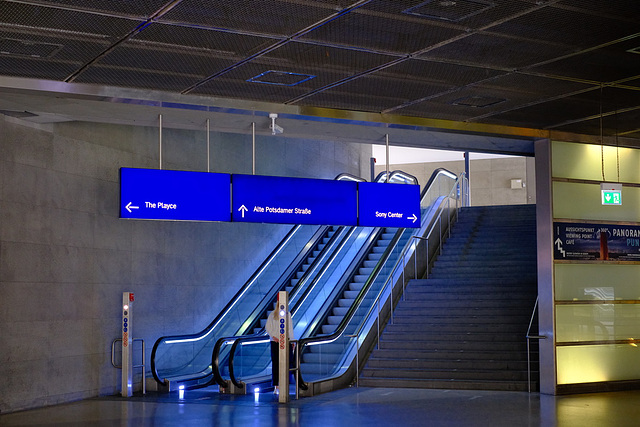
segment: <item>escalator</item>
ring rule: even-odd
[[[295,337],[300,337],[302,350],[301,371],[305,381],[316,382],[339,371],[346,362],[345,353],[354,340],[348,338],[358,327],[375,298],[412,238],[415,229],[352,227],[350,233],[325,265],[325,270],[314,279],[301,298],[290,298]],[[216,346],[212,363],[216,381],[223,388],[234,388],[240,392],[246,389],[246,384],[268,381],[270,377],[269,339],[263,330],[252,336],[224,337]],[[428,223],[428,208],[443,201],[442,193],[449,195],[456,180],[456,176],[445,171],[436,171],[422,195],[423,229]],[[391,175],[390,182],[409,182],[412,177],[400,172]],[[387,176],[381,176],[380,180],[385,181]],[[443,180],[451,181],[444,184]]]
[[[332,253],[319,274],[309,278],[303,289],[289,296],[289,305],[294,324],[294,334],[298,337],[306,337],[317,324],[318,318],[323,316],[328,308],[327,303],[335,299],[336,292],[344,286],[344,278],[356,270],[358,261],[369,252],[381,233],[381,229],[372,227],[340,227],[338,231],[339,239],[338,249]],[[214,348],[212,359],[212,367],[214,379],[225,392],[242,393],[246,390],[245,383],[257,384],[270,381],[270,363],[269,338],[263,329],[252,335],[223,336],[219,339]],[[412,183],[417,182],[415,178],[402,172],[396,171],[390,175],[389,181],[397,183]],[[386,174],[380,174],[376,180],[383,183],[386,179]]]
[[[151,354],[151,371],[155,381],[172,391],[181,385],[187,388],[203,387],[214,383],[211,357],[216,341],[221,337],[248,334],[256,328],[264,327],[263,322],[274,301],[278,291],[287,289],[293,297],[302,291],[311,278],[321,270],[328,255],[335,250],[334,246],[341,235],[341,227],[306,225],[297,225],[292,227],[279,244],[221,312],[206,328],[196,334],[167,336],[159,338],[154,345]],[[360,181],[362,179],[344,174],[335,179]]]

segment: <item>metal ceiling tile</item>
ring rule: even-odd
[[[640,136],[640,109],[636,110],[603,117],[602,124],[602,134],[606,137],[620,135],[624,137],[631,138]],[[601,122],[599,118],[594,118],[590,120],[576,123],[571,123],[561,126],[553,127],[554,130],[577,133],[596,135],[600,135],[600,126]]]
[[[565,45],[535,41],[516,39],[492,33],[477,33],[432,50],[420,56],[426,59],[435,59],[481,67],[508,70],[519,69],[564,55],[573,51],[570,47]]]
[[[190,80],[192,85],[213,73],[231,67],[236,61],[232,58],[219,57],[202,52],[185,51],[176,46],[161,46],[144,44],[131,41],[121,44],[107,55],[100,59],[97,65],[114,69],[130,70],[135,71],[147,70],[149,72],[161,74],[163,73],[182,74]],[[126,78],[117,86],[130,86],[135,87],[134,82],[141,83],[137,75],[134,81],[128,82]],[[150,84],[143,84],[143,88],[151,88]],[[181,90],[189,87],[185,86]]]
[[[594,89],[593,85],[582,82],[577,82],[563,79],[551,78],[529,75],[518,73],[509,73],[474,86],[477,88],[489,92],[495,90],[503,90],[532,95],[537,99],[542,99],[560,97],[580,91]]]
[[[409,116],[448,120],[462,121],[466,121],[474,117],[478,114],[478,109],[476,108],[438,102],[432,101],[425,101],[418,104],[414,104],[402,109],[394,111],[395,114],[399,114]]]
[[[419,51],[433,45],[463,33],[462,29],[439,25],[428,20],[411,18],[407,19],[397,19],[403,17],[393,17],[362,13],[356,11],[332,21],[314,30],[302,38],[306,40],[311,40],[321,43],[364,49],[395,54],[407,54]]]
[[[323,19],[334,14],[341,8],[345,1],[312,1],[298,2],[282,0],[184,0],[162,17],[161,21],[196,25],[211,28],[220,28],[254,33],[285,36],[294,34]]]
[[[279,64],[286,64],[290,71],[296,71],[296,67],[306,67],[312,69],[324,69],[339,72],[347,76],[352,75],[375,68],[396,59],[395,56],[371,53],[365,51],[326,46],[310,43],[290,42],[264,55],[263,58],[267,58],[278,61]]]
[[[574,0],[562,0],[556,5],[566,8],[583,12],[589,12],[598,15],[613,17],[636,23],[640,22],[640,8],[637,0],[582,0],[578,3]]]
[[[418,114],[421,115],[426,113],[417,113],[421,111],[431,111],[436,106],[449,113],[455,113],[456,111],[467,120],[494,114],[507,110],[510,110],[524,104],[527,104],[540,99],[540,96],[534,93],[522,92],[514,90],[500,89],[489,89],[481,87],[470,86],[436,97],[432,98],[426,101],[413,104],[403,108],[398,109],[393,113],[414,115]]]
[[[478,68],[418,60],[408,60],[372,74],[348,82],[328,91],[329,97],[314,95],[300,104],[307,104],[311,102],[318,102],[322,99],[323,106],[331,106],[326,103],[336,101],[343,107],[333,106],[333,108],[346,108],[342,105],[349,105],[351,109],[357,107],[352,100],[359,99],[363,96],[371,97],[371,102],[364,101],[359,108],[367,108],[367,111],[375,111],[379,112],[396,109],[408,103],[445,93],[455,88],[499,75],[499,72],[488,71]],[[350,99],[345,102],[344,98]]]
[[[404,100],[387,91],[370,93],[364,92],[357,90],[349,90],[352,88],[339,86],[339,88],[315,94],[311,97],[306,98],[295,104],[302,106],[322,107],[327,108],[347,110],[353,110],[379,113],[391,107],[404,102]]]
[[[134,1],[128,0],[111,0],[107,1],[101,0],[48,0],[28,1],[20,1],[23,3],[28,3],[51,6],[64,9],[75,9],[109,14],[143,18],[147,18],[167,4],[169,0],[138,0]]]
[[[587,14],[555,7],[548,6],[491,28],[492,32],[536,40],[568,45],[578,49],[596,46],[619,39],[638,32],[638,23],[615,19],[600,15]]]
[[[158,44],[158,49],[163,49],[163,45],[168,46],[173,46],[180,49],[186,49],[185,54],[190,51],[197,55],[207,54],[211,56],[233,58],[240,60],[274,43],[274,39],[263,37],[253,36],[201,28],[157,23],[153,23],[134,36],[131,40],[145,43],[150,42]]]
[[[72,37],[94,38],[98,41],[117,41],[140,25],[142,21],[62,9],[9,2],[4,1],[2,5],[2,12],[0,16],[0,29],[24,33],[56,35],[60,37]]]
[[[608,112],[636,107],[640,106],[640,91],[636,90],[629,90],[612,87],[603,87],[602,91],[598,89],[585,93],[575,95],[574,98],[588,105],[592,105],[597,106],[602,105],[603,111]],[[599,110],[599,106],[595,113],[596,115]]]
[[[330,108],[351,109],[357,109],[365,111],[382,112],[404,104],[413,100],[446,92],[452,87],[441,83],[415,79],[390,78],[374,74],[369,76],[353,80],[329,90],[316,94],[296,103],[296,105],[319,105]]]
[[[79,69],[82,65],[107,48],[108,44],[91,39],[87,40],[79,37],[64,37],[57,33],[48,33],[28,34],[21,32],[0,30],[0,75],[42,79],[62,81]]]
[[[480,122],[510,126],[522,126],[543,129],[562,122],[580,119],[594,114],[594,106],[580,102],[579,100],[571,98],[564,98],[545,102],[508,111],[483,118]]]
[[[197,79],[192,76],[151,70],[124,68],[119,68],[95,65],[85,70],[74,82],[81,83],[103,85],[117,87],[132,87],[142,89],[149,89],[162,91],[179,92],[188,87]]]
[[[492,78],[504,74],[504,72],[476,67],[440,62],[417,59],[410,59],[380,71],[375,75],[387,79],[396,79],[398,84],[400,84],[415,80],[453,87],[462,86]]]
[[[16,77],[62,81],[78,69],[81,64],[71,62],[57,61],[46,61],[41,59],[31,58],[25,58],[5,56],[0,54],[0,75]]]
[[[367,11],[378,13],[393,14],[399,17],[409,16],[417,20],[430,20],[434,22],[448,22],[460,28],[469,29],[476,29],[484,27],[496,21],[502,20],[530,9],[536,5],[524,0],[427,0],[374,0],[361,8],[358,12]]]
[[[640,75],[640,54],[630,52],[634,48],[640,48],[640,36],[632,39],[578,55],[532,67],[528,71],[553,75],[564,76],[572,78],[597,82],[612,82]]]

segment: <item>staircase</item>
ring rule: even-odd
[[[387,325],[381,337],[379,348],[373,351],[360,378],[360,386],[524,391],[528,389],[526,334],[537,293],[535,205],[464,207],[427,280],[412,280],[407,287],[405,298],[397,304],[392,324]],[[532,370],[538,370],[537,346],[532,354]],[[537,371],[531,377],[537,379]]]

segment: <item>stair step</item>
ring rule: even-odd
[[[408,368],[397,368],[391,369],[367,367],[362,373],[361,378],[374,377],[390,377],[390,376],[409,379],[433,379],[462,380],[517,381],[527,381],[528,374],[525,366],[524,370],[504,370],[498,369],[494,370],[486,369],[430,369]]]
[[[500,381],[476,381],[454,380],[411,379],[395,378],[391,377],[387,378],[367,378],[361,377],[358,384],[362,387],[377,387],[400,388],[418,388],[441,389],[470,390],[514,391],[528,391],[528,385],[527,381],[514,381],[510,382]]]

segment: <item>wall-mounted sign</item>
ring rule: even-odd
[[[131,219],[204,221],[230,221],[231,217],[230,212],[230,174],[148,169],[120,168],[120,217]]]
[[[559,260],[617,260],[640,261],[640,226],[605,224],[575,223],[554,222],[554,259]]]
[[[601,201],[602,205],[614,205],[612,206],[622,205],[622,184],[601,183]]]
[[[419,228],[421,224],[420,215],[420,185],[359,182],[358,187],[358,226],[414,228]]]
[[[233,196],[232,207],[233,222],[250,222],[294,224],[357,225],[357,212],[356,181],[345,181],[313,179],[234,174],[232,181]]]

